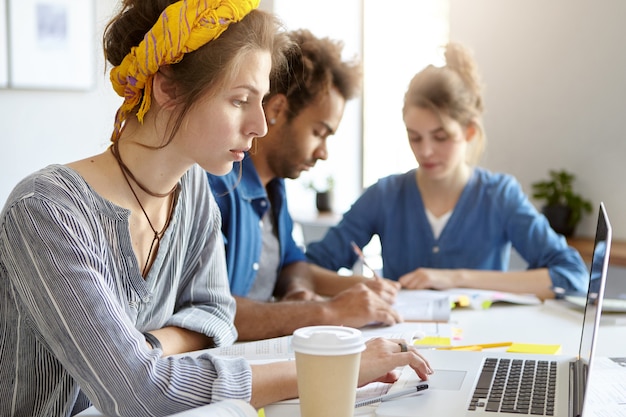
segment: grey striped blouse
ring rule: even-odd
[[[70,416],[93,404],[107,416],[154,416],[171,414],[227,398],[251,399],[251,369],[243,359],[219,359],[211,356],[160,358],[160,351],[148,349],[141,332],[172,325],[196,331],[214,338],[216,345],[232,344],[237,336],[233,323],[235,304],[228,287],[219,211],[208,187],[204,171],[198,165],[191,168],[181,180],[181,190],[171,223],[161,242],[156,259],[144,281],[132,248],[128,221],[130,212],[102,198],[74,171],[62,165],[52,165],[24,179],[14,190],[7,201],[0,218],[0,416]]]

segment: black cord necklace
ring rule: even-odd
[[[170,223],[178,195],[178,183],[168,192],[163,194],[155,193],[151,191],[137,180],[127,166],[123,162],[119,153],[118,143],[116,140],[110,148],[112,153],[118,164],[122,172],[124,178],[141,209],[148,223],[154,234],[154,237],[151,244],[145,264],[142,271],[142,276],[145,278],[147,272],[152,265],[153,259],[153,251],[157,249],[164,234]],[[153,225],[131,183],[129,177],[145,192],[155,197],[162,198],[172,196],[166,223],[160,231],[156,230]]]

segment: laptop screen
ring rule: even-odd
[[[599,324],[600,317],[599,304],[603,296],[608,268],[612,230],[603,203],[600,203],[599,212],[593,253],[590,270],[590,280],[589,284],[586,304],[584,313],[579,354],[580,359],[588,361],[591,357],[595,339],[594,334],[595,330]]]
[[[587,386],[587,377],[591,371],[592,365],[592,359],[600,323],[602,304],[607,276],[612,234],[612,229],[604,205],[600,203],[597,227],[593,253],[590,270],[590,279],[583,318],[583,322],[579,352],[579,359],[577,363],[583,367],[577,384],[580,389],[580,394],[575,397],[575,411],[574,415],[579,416],[585,405]]]

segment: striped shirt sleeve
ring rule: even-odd
[[[214,333],[225,343],[231,343],[236,334],[232,329],[230,297],[223,289],[225,277],[218,243],[210,248],[211,237],[202,237],[199,245],[193,238],[179,239],[200,218],[189,214],[197,210],[209,216],[214,207],[210,200],[194,202],[188,183],[183,183],[176,221],[172,226],[169,247],[160,247],[155,277],[142,280],[128,244],[123,244],[128,228],[128,213],[100,200],[78,176],[56,166],[24,181],[10,197],[0,219],[0,358],[0,416],[68,416],[82,410],[73,408],[78,397],[84,395],[103,413],[110,416],[154,416],[171,414],[226,398],[251,399],[251,369],[243,359],[219,359],[212,356],[161,358],[160,351],[149,350],[140,331],[156,323],[177,323]],[[197,260],[191,267],[181,267],[181,252]],[[203,323],[214,315],[221,315],[214,326]],[[212,284],[216,285],[211,295],[201,295]],[[203,306],[224,299],[225,305]]]

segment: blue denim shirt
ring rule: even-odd
[[[296,261],[306,261],[305,255],[292,238],[293,222],[288,210],[284,180],[280,178],[272,179],[265,190],[252,161],[246,153],[242,166],[241,180],[239,178],[240,172],[237,165],[226,176],[217,176],[206,174],[222,215],[222,229],[225,244],[228,275],[232,295],[246,297],[256,279],[262,248],[262,229],[259,224],[265,212],[271,207],[275,216],[280,246],[280,269]]]
[[[383,178],[367,189],[344,216],[341,222],[330,230],[322,241],[307,245],[307,256],[310,261],[324,267],[335,270],[341,267],[350,267],[357,259],[349,244],[352,240],[361,247],[368,243],[373,235],[379,235],[382,248],[383,276],[396,281],[403,275],[420,267],[449,269],[504,270],[508,267],[512,245],[528,264],[528,269],[548,268],[553,285],[569,291],[587,291],[588,271],[579,253],[568,245],[564,237],[555,233],[544,216],[537,211],[523,192],[518,182],[510,175],[494,173],[476,167],[439,238],[435,238],[427,218],[422,198],[416,183],[416,170]]]

